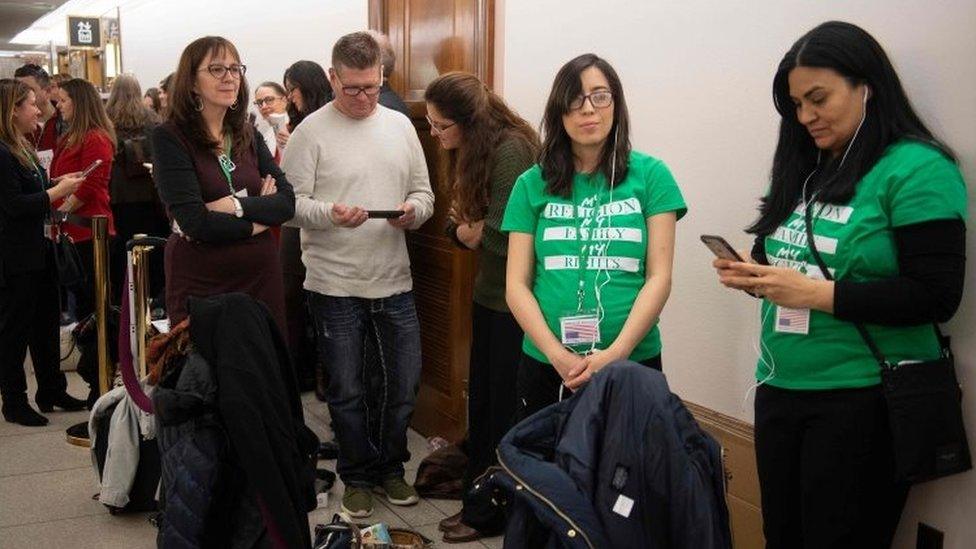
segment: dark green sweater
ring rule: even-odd
[[[488,208],[483,229],[478,272],[476,276],[473,294],[473,300],[480,305],[496,311],[508,311],[505,296],[505,282],[508,240],[508,234],[500,231],[503,216],[512,190],[516,180],[520,175],[532,166],[535,160],[530,150],[518,140],[510,138],[503,141],[498,147],[493,162]]]

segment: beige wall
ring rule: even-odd
[[[164,2],[152,0],[124,6],[121,10],[123,64],[125,71],[135,73],[144,88],[156,86],[161,79],[174,70],[183,48],[193,40],[202,36],[216,34],[226,37],[235,44],[248,68],[247,77],[252,88],[263,81],[270,80],[281,83],[284,70],[293,62],[304,59],[315,61],[328,69],[333,44],[341,35],[367,28],[367,3],[363,0],[336,0],[320,1],[298,0],[227,0],[212,2],[197,0],[168,0]]]
[[[766,186],[778,121],[771,100],[771,78],[783,54],[803,32],[828,19],[841,19],[863,25],[885,46],[918,110],[933,130],[955,148],[971,187],[976,177],[976,4],[969,0],[918,2],[767,0],[749,2],[701,1],[569,0],[501,0],[498,4],[497,86],[508,102],[533,124],[538,124],[553,77],[563,62],[589,50],[607,58],[622,76],[631,112],[635,148],[661,158],[672,168],[690,206],[689,215],[679,223],[674,289],[662,320],[665,370],[674,389],[684,398],[751,423],[753,400],[745,398],[752,384],[758,323],[757,302],[719,287],[710,266],[712,256],[697,239],[701,233],[722,234],[741,248],[752,242],[741,230],[753,219],[757,198]],[[967,474],[915,489],[904,518],[898,546],[913,546],[915,523],[921,519],[947,532],[946,548],[970,547],[976,534],[976,474]],[[948,325],[959,360],[970,429],[976,441],[976,376],[969,368],[976,364],[976,340],[972,328],[976,311],[976,292],[969,290],[955,319]],[[976,271],[976,261],[969,261],[969,280]]]

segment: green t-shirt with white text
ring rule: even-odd
[[[846,205],[812,203],[814,237],[818,252],[836,280],[869,281],[898,276],[898,259],[893,229],[908,225],[942,219],[966,219],[967,196],[965,183],[957,166],[934,147],[914,140],[902,140],[890,146],[872,168],[857,184],[853,199]],[[762,309],[762,354],[757,367],[756,378],[780,388],[817,390],[866,387],[880,383],[879,366],[853,324],[821,311],[810,311],[806,334],[789,332],[783,328],[796,319],[778,315],[775,305],[765,300]],[[813,278],[822,279],[821,271],[808,247],[803,210],[799,205],[776,231],[765,238],[766,257],[770,265],[792,268]],[[865,324],[867,329],[889,362],[931,360],[939,357],[940,350],[933,326],[929,324],[902,327]]]
[[[560,338],[560,318],[579,313],[578,288],[583,287],[582,312],[598,311],[602,304],[598,349],[605,349],[616,339],[645,280],[645,264],[647,249],[647,219],[657,214],[674,211],[679,219],[688,211],[677,184],[664,162],[641,153],[631,152],[627,177],[611,190],[602,174],[575,174],[571,196],[565,198],[548,194],[540,166],[535,165],[519,177],[510,196],[502,224],[502,231],[534,234],[536,264],[533,291],[548,326],[556,337]],[[655,325],[629,355],[631,360],[640,361],[661,354],[660,329]],[[548,363],[548,358],[525,336],[522,350],[534,359]],[[589,344],[572,346],[579,352],[590,348]]]

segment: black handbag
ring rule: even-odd
[[[56,234],[52,242],[54,259],[59,278],[60,285],[64,287],[71,287],[83,284],[86,279],[86,275],[79,252],[70,236],[62,230],[62,226],[58,222]]]
[[[934,360],[893,364],[887,360],[863,324],[854,322],[855,327],[879,365],[881,376],[881,387],[886,402],[897,480],[912,483],[918,483],[970,470],[972,463],[961,408],[962,391],[956,377],[949,338],[943,335],[937,324],[933,324],[941,349],[941,356]],[[834,280],[816,247],[812,227],[811,205],[805,209],[805,222],[808,245],[816,262],[827,280]]]

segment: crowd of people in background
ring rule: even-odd
[[[143,94],[134,75],[116,77],[106,103],[85,79],[51,76],[33,64],[0,81],[0,388],[6,421],[41,426],[48,420],[29,405],[23,364],[29,348],[37,379],[36,406],[43,412],[80,409],[96,397],[95,355],[84,352],[78,370],[92,388],[86,399],[69,396],[59,365],[58,328],[63,311],[82,321],[94,311],[91,216],[108,216],[115,301],[122,287],[125,242],[139,232],[168,238],[151,278],[156,307],[175,326],[187,321],[187,298],[241,291],[266,305],[290,348],[299,380],[328,404],[338,450],[338,473],[345,485],[341,509],[357,520],[372,515],[376,492],[395,505],[415,505],[418,493],[405,478],[407,432],[421,378],[421,340],[405,233],[427,223],[435,206],[425,155],[407,106],[388,83],[397,59],[387,37],[373,31],[346,34],[332,48],[329,69],[305,59],[288,66],[282,77],[248,88],[247,65],[233,43],[221,37],[204,37],[187,45],[171,74]],[[761,354],[757,368],[756,443],[768,547],[881,546],[891,542],[909,485],[893,481],[891,452],[876,363],[851,322],[870,323],[880,346],[895,360],[926,360],[942,351],[930,324],[951,318],[961,298],[965,261],[966,189],[949,147],[938,141],[915,114],[881,45],[855,25],[833,22],[816,27],[793,46],[775,74],[774,95],[781,121],[771,183],[752,227],[756,244],[744,261],[716,260],[721,283],[763,298]],[[606,60],[589,53],[569,60],[555,75],[539,133],[475,75],[458,72],[441,74],[424,93],[429,131],[448,155],[446,235],[455,246],[480,252],[473,298],[465,493],[461,512],[440,522],[445,542],[465,542],[501,532],[506,518],[468,489],[495,460],[495,447],[515,423],[579,390],[609,363],[624,359],[662,371],[660,319],[671,292],[677,222],[688,209],[677,182],[664,161],[634,149],[623,80]],[[52,242],[60,231],[70,236],[82,259],[83,283],[60,285]],[[817,205],[815,240],[824,261],[792,234],[804,231],[802,206]],[[843,205],[844,213],[824,212],[824,204]]]

